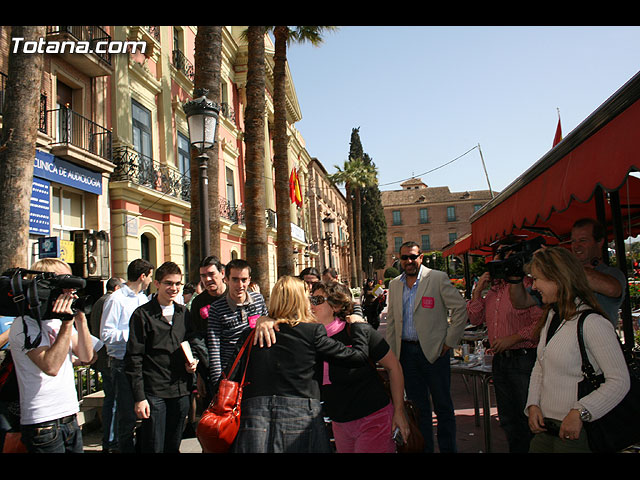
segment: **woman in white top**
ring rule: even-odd
[[[535,435],[531,443],[530,452],[589,452],[589,448],[583,422],[595,420],[603,416],[616,406],[628,392],[630,383],[627,367],[613,326],[606,318],[587,282],[583,267],[567,249],[560,247],[538,249],[528,267],[533,278],[533,288],[541,294],[546,311],[542,321],[536,362],[531,375],[527,403],[525,411],[529,418],[529,426]],[[578,399],[578,384],[583,378],[581,371],[581,358],[577,338],[577,320],[582,310],[596,310],[585,318],[583,335],[589,359],[597,373],[604,373],[605,381],[599,388],[583,398]],[[557,329],[551,326],[554,315],[558,315]]]

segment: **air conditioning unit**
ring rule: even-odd
[[[75,251],[75,274],[84,278],[106,280],[110,278],[110,263],[109,256],[110,250],[108,233],[104,231],[86,230],[73,231],[73,236]]]

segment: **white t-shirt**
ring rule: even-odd
[[[75,384],[72,360],[72,347],[70,342],[68,355],[56,376],[50,376],[44,373],[27,355],[27,351],[24,347],[25,341],[22,317],[14,320],[10,330],[10,347],[19,385],[21,424],[28,425],[58,419],[79,412],[79,404]],[[61,325],[61,320],[52,319],[41,321],[42,335],[39,347],[44,346],[51,346],[54,342]],[[29,338],[33,341],[39,332],[38,322],[30,317],[25,316]]]

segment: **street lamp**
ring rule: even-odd
[[[371,255],[370,254],[368,258],[369,264],[369,271],[370,279],[373,279],[373,256]]]
[[[332,236],[334,232],[334,225],[335,219],[330,216],[330,213],[327,213],[325,217],[321,220],[325,225],[325,229],[326,235],[325,239],[328,245],[329,251],[329,267],[333,269],[332,252]]]
[[[185,103],[183,109],[187,118],[190,141],[191,146],[198,151],[199,172],[200,224],[200,248],[201,260],[209,255],[210,245],[208,187],[208,156],[204,153],[215,146],[216,141],[220,106],[206,97],[208,89],[195,89],[194,94],[194,99]]]

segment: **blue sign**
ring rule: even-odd
[[[102,175],[79,166],[47,153],[37,150],[34,165],[34,176],[76,188],[81,190],[100,195],[102,194]]]
[[[29,224],[29,233],[41,235],[50,235],[50,182],[34,177],[32,185],[32,193],[30,201]]]

